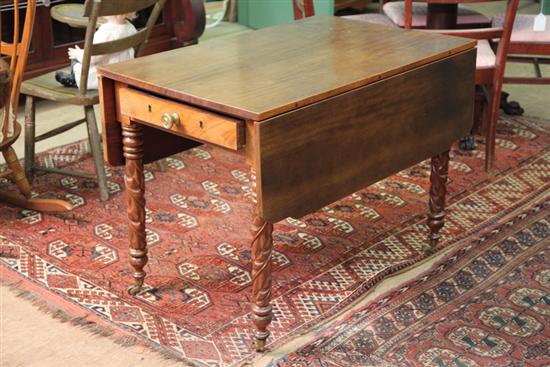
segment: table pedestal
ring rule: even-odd
[[[426,29],[452,29],[456,28],[457,23],[458,9],[458,4],[446,4],[428,3],[428,9]]]

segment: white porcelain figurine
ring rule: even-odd
[[[136,28],[128,21],[134,16],[133,12],[132,14],[105,16],[106,23],[102,24],[96,31],[93,38],[93,43],[97,44],[115,40],[127,37],[137,33]],[[92,56],[91,59],[88,75],[87,90],[98,89],[97,70],[98,66],[121,62],[134,58],[134,49],[130,48],[119,52],[110,54]],[[58,82],[67,87],[80,87],[81,74],[84,51],[76,45],[74,48],[68,48],[68,55],[71,62],[71,72],[61,71],[56,72],[55,77]]]

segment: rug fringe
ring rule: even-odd
[[[1,281],[2,285],[4,285],[17,297],[30,302],[35,308],[62,323],[68,323],[83,330],[92,335],[109,338],[116,344],[122,347],[143,346],[153,351],[166,361],[176,361],[182,363],[182,365],[192,367],[201,367],[201,365],[185,360],[183,356],[172,350],[163,346],[144,339],[142,339],[129,335],[116,335],[125,333],[117,328],[101,325],[96,322],[89,319],[85,316],[72,316],[68,313],[44,299],[39,295],[28,290],[20,289],[24,285],[22,281],[9,283]]]

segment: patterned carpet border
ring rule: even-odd
[[[331,317],[350,305],[381,279],[403,269],[420,260],[416,258],[414,260],[408,261],[387,269],[375,278],[365,283],[343,302],[322,316],[323,320]],[[482,227],[478,227],[462,234],[459,238],[452,238],[453,242],[462,241],[468,238],[472,233],[482,231],[485,233],[493,233],[499,219],[503,218],[508,213],[500,213],[497,217],[492,219],[489,223],[485,223]],[[285,335],[286,343],[288,337],[298,335],[309,328],[313,324],[319,323],[320,319],[316,319]],[[548,190],[548,184],[536,192],[524,198],[521,202],[516,204],[513,209],[514,210],[528,202],[535,196]],[[540,159],[536,160],[527,166],[550,160],[550,153],[545,153]],[[450,239],[444,236],[436,251],[447,246]],[[112,321],[107,318],[96,310],[90,309],[97,315],[112,324]],[[420,225],[424,221],[420,221],[411,225],[399,232],[405,232],[408,228]],[[501,180],[505,180],[508,175],[513,174],[512,172],[507,172],[507,175],[494,182],[492,185],[498,184]],[[273,349],[283,344],[282,342],[274,342],[270,344]],[[2,265],[10,267],[9,261],[2,257]],[[115,326],[118,326],[133,332],[134,330],[123,324],[119,324]],[[452,211],[452,206],[457,205],[469,197],[465,197],[454,204],[448,209]],[[53,291],[67,300],[66,295],[53,289]],[[527,167],[518,167],[514,172],[520,172]],[[97,289],[98,287],[92,284],[89,284],[90,289]],[[240,361],[249,360],[255,356],[251,356]],[[197,361],[192,361],[199,366],[203,364]],[[111,292],[104,289],[100,289],[107,294]],[[146,337],[142,337],[143,342],[147,341]],[[488,186],[479,190],[487,190]],[[427,254],[421,257],[425,258],[430,255]],[[46,263],[46,267],[54,265]],[[6,241],[1,236],[0,241]],[[34,280],[28,278],[26,279],[34,282]],[[78,305],[74,300],[68,299]],[[322,273],[317,277],[323,277]],[[346,260],[350,262],[353,258]],[[43,284],[37,283],[36,284],[43,286]],[[361,256],[359,254],[353,257]],[[483,237],[479,240],[487,238]],[[467,248],[471,248],[471,244]],[[116,297],[112,293],[111,296]],[[23,251],[23,248],[19,248]],[[466,251],[466,249],[460,251]]]
[[[344,365],[334,364],[327,360],[323,360],[321,352],[315,353],[321,346],[336,344],[336,340],[344,341],[349,338],[348,334],[353,335],[353,325],[369,315],[372,320],[372,314],[388,308],[393,300],[410,290],[415,289],[434,280],[448,269],[462,262],[468,262],[467,256],[473,256],[480,257],[487,249],[480,250],[479,255],[474,255],[474,251],[481,245],[500,236],[508,236],[507,230],[531,216],[539,215],[545,216],[546,223],[550,225],[550,193],[547,186],[547,190],[541,193],[526,205],[506,214],[501,217],[502,222],[497,225],[477,234],[475,238],[467,238],[436,262],[427,270],[396,288],[377,297],[349,315],[322,331],[319,335],[302,346],[298,350],[270,363],[267,367],[339,367]],[[369,366],[396,366],[395,362],[391,362],[370,359]],[[455,366],[474,366],[469,364],[462,364],[462,360],[455,359],[447,364],[432,364],[436,366]],[[545,238],[541,239],[542,249],[548,250],[550,245],[548,232]],[[546,354],[546,361],[540,360],[538,366],[550,364],[550,355],[547,349]],[[526,247],[524,257],[533,255],[528,251],[535,252],[536,248]],[[419,365],[419,361],[406,360],[407,366]],[[346,367],[359,367],[364,365],[345,364]],[[530,366],[533,364],[520,364],[516,366]],[[546,327],[550,326],[550,321],[548,318]],[[547,272],[550,272],[547,261]],[[341,348],[337,351],[344,353]],[[445,319],[438,322],[445,323]],[[547,304],[550,299],[547,297]]]
[[[442,231],[443,236],[436,248],[427,253],[385,269],[375,277],[365,282],[340,304],[324,314],[321,320],[329,319],[354,303],[381,280],[427,258],[443,249],[452,245],[458,246],[468,240],[472,235],[481,233],[484,236],[493,233],[499,225],[499,221],[509,215],[509,213],[518,210],[538,196],[547,192],[550,188],[550,184],[546,184],[536,191],[527,196],[520,202],[509,208],[510,212],[501,212],[490,220],[477,227],[468,230],[464,232],[459,236],[451,238],[447,237],[448,228]],[[296,336],[301,334],[315,324],[319,324],[319,318],[303,325],[285,336]],[[393,234],[394,235],[404,232],[411,228],[420,226],[425,227],[423,231],[427,233],[427,226],[423,225],[426,219],[421,219],[398,232]],[[550,152],[546,152],[540,160],[536,160],[531,164],[536,164],[539,162],[550,162]],[[269,343],[272,349],[282,346],[284,342],[275,342]],[[469,198],[469,196],[460,200],[448,207],[449,213],[454,206]],[[362,255],[360,253],[343,262],[349,262]],[[498,184],[501,180],[505,180],[507,176],[498,175],[502,178],[492,184]],[[489,189],[490,185],[471,194]],[[519,166],[516,172],[520,171],[523,168]],[[506,174],[512,174],[509,170]]]

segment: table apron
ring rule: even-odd
[[[176,101],[154,96],[144,92],[127,87],[121,87],[116,90],[118,104],[117,119],[121,121],[128,119],[138,121],[171,133],[202,142],[208,143],[237,151],[244,146],[244,121],[211,112]]]

